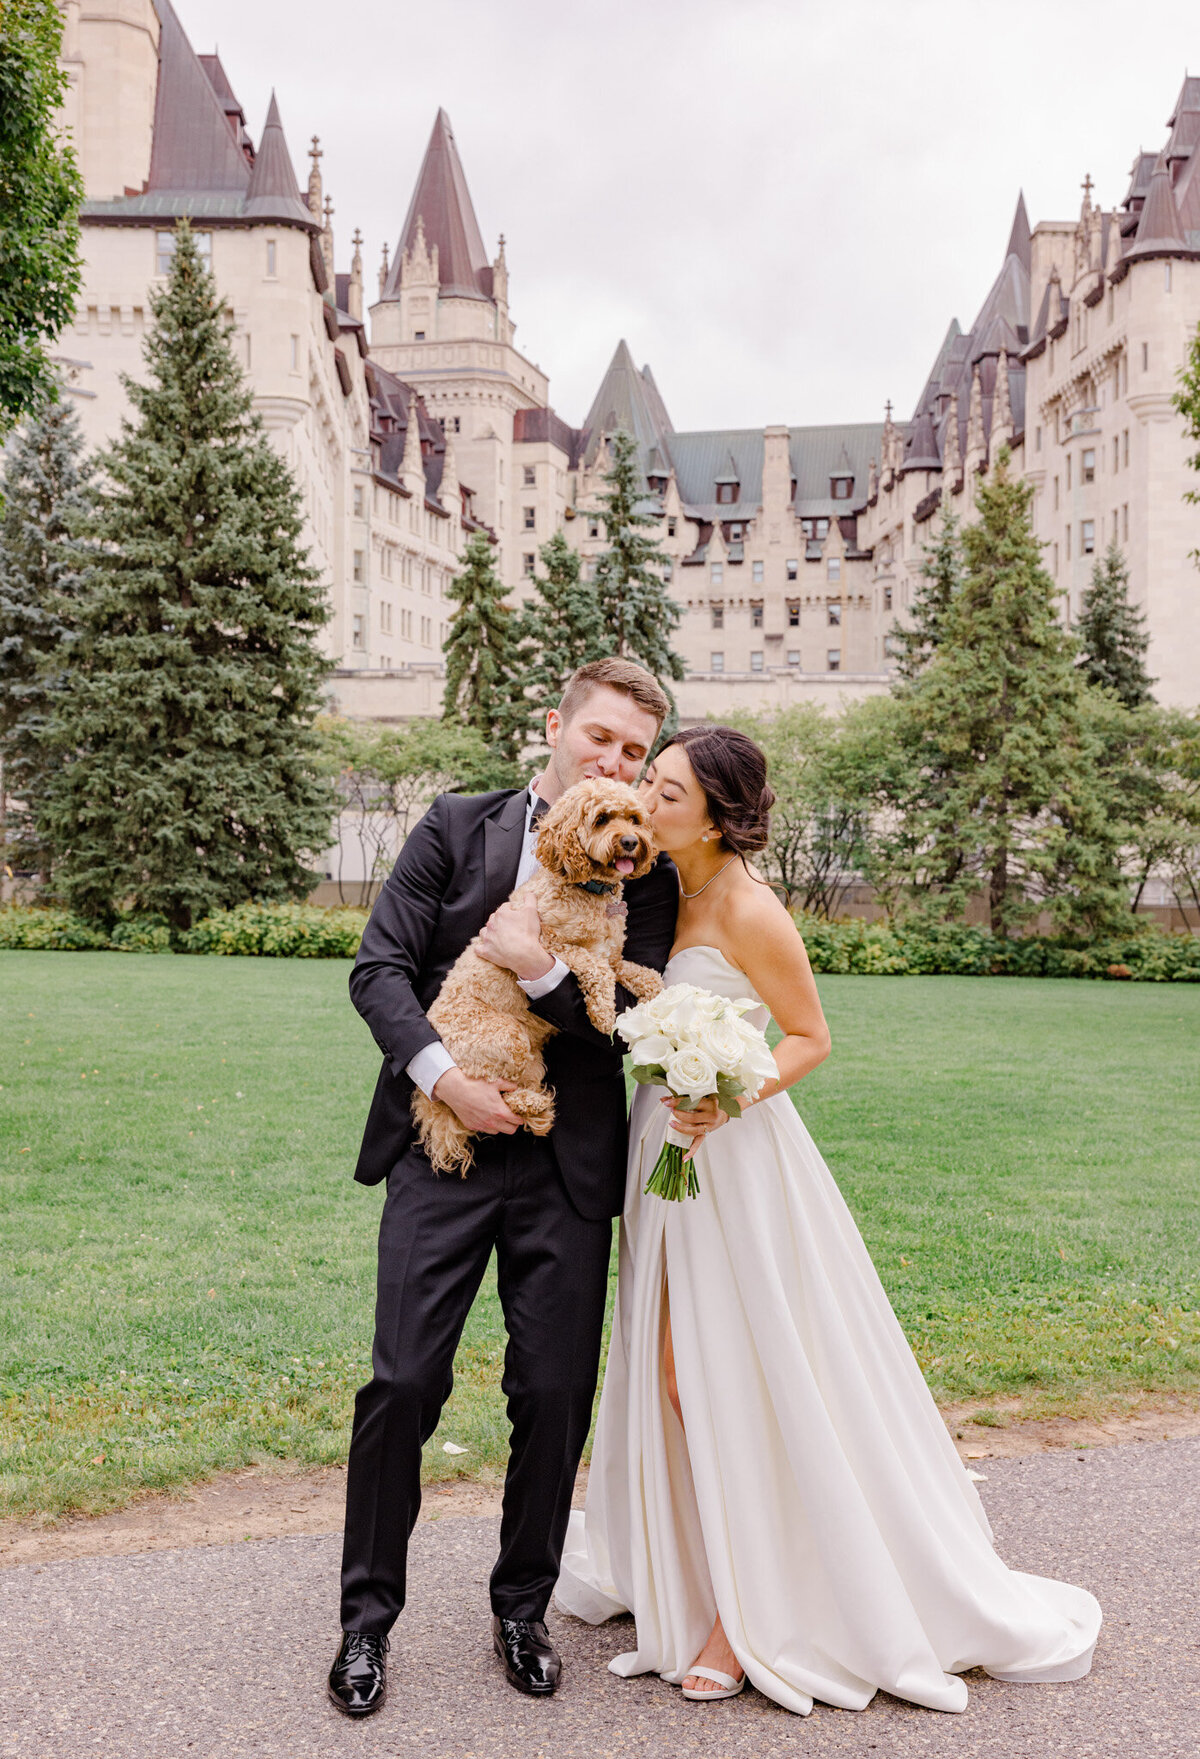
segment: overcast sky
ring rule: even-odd
[[[1122,0],[835,0],[704,0],[648,5],[645,0],[441,0],[403,7],[393,0],[174,0],[196,51],[218,49],[256,141],[274,85],[302,188],[309,136],[321,135],[339,270],[348,268],[354,226],[362,228],[369,304],[385,237],[393,249],[438,106],[448,109],[488,252],[505,232],[518,346],[550,375],[552,403],[569,423],[580,424],[619,337],[652,368],[677,429],[878,420],[888,396],[908,416],[951,316],[969,325],[998,268],[1021,187],[1033,221],[1076,217],[1085,172],[1105,207],[1122,200],[1135,151],[1158,149],[1186,69],[1200,70],[1200,9],[1195,0],[1161,0],[1139,9]]]

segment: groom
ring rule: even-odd
[[[598,1368],[614,1215],[623,1202],[627,1132],[621,1051],[590,1024],[576,977],[542,947],[536,906],[506,905],[509,893],[535,870],[535,818],[571,786],[591,775],[633,782],[649,754],[669,705],[653,676],[629,661],[609,657],[576,670],[545,725],[550,761],[529,788],[472,797],[442,794],[414,829],[372,911],[350,979],[351,995],[384,1056],[355,1175],[364,1184],[388,1181],[380,1229],[373,1379],[358,1393],[349,1457],[341,1603],[342,1640],[328,1679],[329,1695],[348,1716],[367,1716],[384,1701],[388,1631],[404,1605],[407,1544],[419,1509],[421,1452],[451,1391],[454,1351],[494,1247],[508,1340],[503,1381],[512,1432],[498,1558],[490,1582],[494,1646],[511,1684],[529,1694],[553,1693],[561,1670],[543,1620],[558,1571],[578,1462],[589,1428]],[[514,973],[535,1011],[558,1029],[544,1048],[548,1083],[556,1092],[556,1123],[544,1139],[522,1130],[503,1098],[514,1083],[473,1080],[456,1066],[425,1015],[451,965],[475,935],[481,955]],[[626,958],[662,971],[673,939],[679,888],[672,863],[662,857],[648,875],[627,885]],[[434,1175],[414,1136],[409,1104],[414,1085],[449,1105],[477,1138],[475,1168],[465,1177]],[[634,999],[618,985],[618,1009]]]

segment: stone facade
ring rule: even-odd
[[[148,290],[164,270],[175,218],[186,213],[199,234],[233,318],[254,401],[303,491],[311,553],[327,579],[333,615],[324,638],[337,667],[331,694],[348,714],[389,718],[438,712],[449,582],[466,533],[488,530],[514,600],[526,592],[541,543],[563,528],[587,561],[602,544],[593,516],[612,431],[633,432],[683,621],[676,640],[690,670],[678,693],[684,717],[807,699],[831,704],[888,687],[890,628],[905,616],[923,553],[947,504],[971,518],[976,485],[1004,443],[1035,486],[1035,525],[1072,617],[1097,556],[1115,534],[1152,630],[1150,665],[1163,701],[1192,704],[1200,693],[1200,579],[1190,553],[1200,547],[1200,508],[1186,504],[1188,446],[1170,394],[1200,313],[1200,79],[1186,80],[1162,155],[1139,155],[1125,200],[1110,211],[1095,206],[1089,180],[1078,222],[1030,225],[1020,201],[999,274],[970,330],[952,323],[911,420],[859,424],[677,433],[652,375],[621,342],[583,424],[573,428],[550,407],[547,374],[516,346],[504,238],[485,248],[447,115],[439,111],[394,252],[384,251],[376,297],[366,312],[359,234],[347,272],[335,271],[332,213],[314,140],[306,193],[299,190],[274,99],[256,150],[220,59],[195,54],[168,0],[65,0],[64,60],[72,80],[64,115],[84,166],[86,289],[62,350],[90,441],[114,434],[126,405],[118,374],[139,375]]]

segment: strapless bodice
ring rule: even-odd
[[[760,1005],[745,1018],[761,1030],[765,1030],[769,1017],[769,1009],[744,973],[736,967],[716,948],[708,945],[692,945],[682,949],[670,958],[663,974],[664,984],[688,983],[731,999],[752,998]]]

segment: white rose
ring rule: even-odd
[[[688,985],[673,985],[660,991],[658,995],[640,1006],[639,1012],[644,1011],[650,1019],[660,1026],[672,1019],[675,1011],[688,993]]]
[[[631,1058],[635,1067],[665,1065],[675,1051],[675,1047],[671,1040],[662,1034],[651,1034],[633,1042],[630,1051]]]
[[[697,1047],[689,1045],[675,1051],[664,1065],[666,1084],[677,1095],[697,1100],[716,1092],[717,1068],[712,1058]]]
[[[750,1097],[755,1097],[766,1080],[778,1078],[778,1066],[765,1040],[760,1036],[757,1045],[747,1045],[737,1072],[737,1077],[742,1083]]]
[[[696,1046],[711,1057],[719,1070],[728,1074],[734,1074],[741,1064],[746,1048],[746,1043],[733,1020],[719,1019],[707,1023],[698,1035]]]
[[[628,1044],[639,1038],[644,1037],[655,1030],[655,1025],[644,1005],[637,1005],[627,1010],[617,1018],[616,1030]]]

